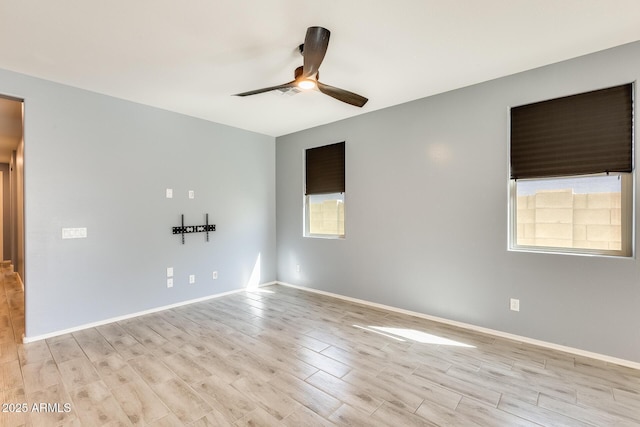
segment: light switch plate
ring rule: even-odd
[[[166,272],[167,277],[173,277],[174,274],[173,269],[174,268],[170,267],[168,268],[167,269],[167,274]]]
[[[195,275],[189,275],[189,283],[191,284],[195,283]]]
[[[188,198],[190,199],[194,199],[195,197],[195,192],[193,190],[189,190],[188,193]]]
[[[86,226],[81,228],[62,228],[62,239],[69,239],[86,238],[87,236],[87,230]]]
[[[172,198],[173,196],[173,190],[169,188],[167,188],[166,191],[166,198]]]

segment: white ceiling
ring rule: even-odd
[[[640,39],[640,0],[398,0],[394,1],[352,0],[55,0],[0,0],[0,68],[6,69],[273,136],[277,136],[593,52]],[[371,101],[360,110],[314,91],[288,96],[277,91],[244,98],[232,94],[291,81],[294,69],[303,63],[297,47],[303,40],[307,26],[324,26],[332,32],[328,52],[320,69],[321,81],[367,96]]]

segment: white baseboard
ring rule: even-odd
[[[311,288],[291,284],[284,282],[278,281],[277,284],[301,290],[341,299],[347,301],[400,313],[433,321],[495,336],[554,350],[598,360],[618,365],[640,370],[640,363],[610,356],[561,345],[504,332],[474,325],[447,319],[377,303]]]
[[[125,320],[162,311],[213,299],[241,292],[247,291],[246,287],[239,289],[189,300],[173,304],[158,307],[146,310],[125,315],[107,319],[101,321],[85,324],[70,328],[36,336],[23,336],[23,343],[28,343],[50,338],[91,328]],[[260,284],[259,287],[269,286],[278,283],[276,282],[267,282],[269,283]]]

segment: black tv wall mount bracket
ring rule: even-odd
[[[216,227],[215,224],[209,224],[209,217],[208,213],[204,215],[206,223],[204,225],[184,226],[184,214],[181,215],[181,226],[177,226],[172,228],[172,235],[181,234],[182,244],[186,243],[184,235],[190,233],[206,232],[206,241],[209,242],[209,232],[216,231]]]

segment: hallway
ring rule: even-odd
[[[19,358],[19,353],[23,347],[21,343],[24,332],[24,292],[17,274],[13,270],[10,261],[2,261],[0,267],[0,395],[2,403],[13,401],[24,401],[24,389]],[[0,425],[5,426],[21,425],[25,417],[10,415],[0,411]]]

